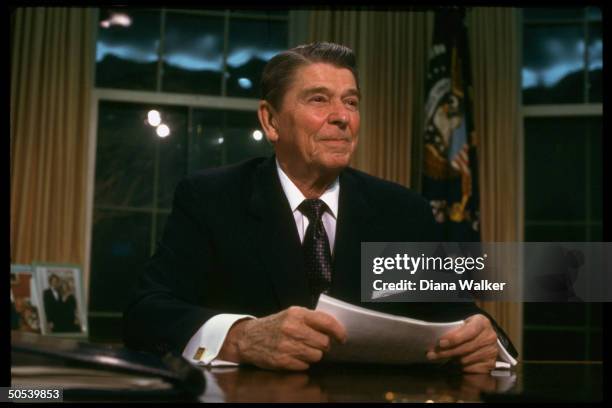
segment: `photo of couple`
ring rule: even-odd
[[[80,332],[81,328],[74,288],[74,278],[69,275],[60,275],[56,272],[53,272],[48,275],[48,288],[43,291],[43,302],[46,315],[46,321],[48,332],[52,333],[69,332]]]
[[[34,263],[30,264],[11,264],[10,298],[11,302],[11,330],[21,331],[46,335],[87,336],[87,325],[84,298],[81,281],[81,269],[78,265]]]

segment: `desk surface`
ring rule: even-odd
[[[512,371],[500,370],[490,375],[463,374],[453,367],[439,367],[430,365],[412,366],[394,366],[355,364],[317,364],[303,372],[276,372],[248,366],[219,368],[202,368],[207,381],[205,392],[197,399],[203,402],[428,402],[491,401],[530,401],[535,402],[554,401],[573,402],[602,400],[603,365],[599,362],[562,362],[530,361],[521,363]],[[73,340],[57,339],[11,332],[12,345],[20,344],[22,351],[25,344],[50,347],[63,352],[69,350],[75,353],[91,354],[91,345],[78,344]],[[12,363],[15,367],[24,366],[45,366],[51,362],[36,353],[15,352],[11,351]],[[110,398],[119,401],[126,399],[124,394],[108,394],[106,398],[99,394],[75,394],[75,399],[69,398],[69,394],[65,393],[66,400],[106,400]],[[135,393],[133,399],[157,400],[161,394],[147,395]],[[97,350],[106,356],[110,353],[104,347]],[[171,393],[168,398],[175,401],[175,396]],[[179,400],[186,398],[177,394]]]
[[[597,401],[602,399],[602,364],[598,362],[523,362],[509,375],[467,375],[442,369],[433,369],[429,367],[414,367],[330,365],[321,365],[304,372],[292,373],[267,371],[249,367],[231,368],[211,368],[205,370],[208,383],[206,391],[199,399],[204,402],[429,402],[494,401]]]

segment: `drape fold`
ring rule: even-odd
[[[84,267],[85,255],[87,159],[89,140],[89,110],[93,70],[93,48],[92,27],[94,16],[93,9],[86,8],[38,7],[22,7],[12,10],[10,47],[11,52],[10,139],[10,174],[11,214],[10,249],[11,263],[49,262],[78,264]]]

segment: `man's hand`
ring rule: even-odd
[[[262,368],[274,369],[305,370],[309,368],[310,364],[320,361],[324,352],[330,349],[332,339],[343,344],[346,340],[346,332],[344,328],[338,321],[328,314],[318,311],[314,311],[301,307],[293,306],[283,311],[257,320],[243,320],[238,322],[230,329],[219,355],[220,359],[242,363],[250,363]]]
[[[497,340],[497,335],[488,318],[480,313],[469,317],[464,325],[448,333],[441,337],[435,349],[427,352],[427,358],[433,360],[451,357],[458,360],[462,366],[464,372],[469,373],[488,373],[495,368],[495,363],[498,355]]]

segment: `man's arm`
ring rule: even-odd
[[[124,314],[124,342],[128,347],[161,353],[171,350],[195,355],[200,347],[206,350],[211,344],[213,349],[219,347],[218,359],[239,363],[253,364],[263,368],[284,369],[304,369],[311,363],[319,360],[333,339],[343,342],[345,333],[337,321],[327,314],[298,307],[292,307],[278,313],[258,319],[241,320],[234,324],[220,347],[218,341],[226,328],[213,328],[214,333],[202,333],[206,323],[212,323],[227,311],[201,306],[200,288],[208,284],[205,277],[214,271],[211,235],[203,221],[197,217],[195,209],[205,204],[196,201],[187,179],[177,186],[172,213],[167,222],[163,237],[139,282],[138,294]],[[208,341],[198,337],[198,333],[215,339]],[[208,344],[197,345],[202,340]]]
[[[273,369],[302,370],[308,369],[310,364],[320,361],[324,352],[329,351],[333,341],[340,343],[346,343],[346,332],[343,326],[334,318],[328,314],[318,311],[314,311],[301,307],[294,306],[275,314],[260,319],[239,321],[230,330],[219,356],[220,359],[240,363],[252,364],[262,368]]]
[[[191,190],[188,180],[183,180],[178,185],[175,193],[172,212],[169,218],[162,238],[139,280],[136,295],[124,313],[124,341],[127,347],[161,353],[172,351],[179,352],[184,349],[189,340],[206,321],[224,311],[201,306],[199,302],[202,287],[207,284],[206,279],[207,273],[212,267],[212,252],[210,238],[205,224],[197,215],[196,210],[198,204]]]

